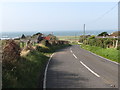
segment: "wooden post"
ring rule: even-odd
[[[115,48],[117,48],[118,44],[118,40],[116,40],[116,44]]]

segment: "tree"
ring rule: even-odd
[[[106,32],[103,32],[98,35],[99,36],[108,36],[110,35]]]
[[[11,68],[9,67],[13,68],[11,66],[20,58],[20,54],[21,50],[19,45],[13,40],[10,40],[6,41],[6,44],[3,48],[3,55],[2,59],[3,63],[3,67],[6,67]]]
[[[95,39],[95,36],[93,34],[92,36],[88,37],[88,39]]]
[[[50,40],[57,40],[57,37],[52,34],[47,35],[50,37]]]
[[[34,36],[38,35],[42,36],[43,34],[39,32],[33,35]]]
[[[24,39],[22,38],[26,38],[24,34],[22,34],[21,38]]]

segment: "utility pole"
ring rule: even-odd
[[[85,39],[85,25],[84,23],[83,30],[83,42]]]
[[[83,28],[84,32],[84,37],[85,35],[85,23]]]

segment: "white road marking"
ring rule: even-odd
[[[46,87],[46,78],[48,67],[50,61],[54,54],[54,52],[50,57],[46,66],[44,75],[43,86],[44,90]]]
[[[99,77],[100,77],[98,74],[93,71],[81,61],[79,62],[85,67],[92,73],[96,76]],[[78,59],[76,55],[75,55],[71,49],[70,47],[70,51],[74,54],[72,55],[77,59]]]
[[[93,71],[81,61],[80,62],[81,64],[86,67],[89,71],[95,75],[95,76],[100,77],[98,74]]]
[[[73,53],[72,49],[70,47],[70,52]]]
[[[70,52],[74,54],[73,55],[77,60],[77,57],[73,52],[71,48],[70,47]]]
[[[77,59],[76,55],[74,53],[73,56]]]

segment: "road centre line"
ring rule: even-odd
[[[70,47],[70,52],[74,54],[73,55],[77,60],[77,57],[73,52]]]
[[[73,56],[77,59],[76,55],[73,53]]]
[[[53,53],[50,57],[46,66],[44,75],[43,86],[44,90],[46,87],[46,78],[48,67],[49,64],[51,59],[55,53]]]
[[[92,73],[95,75],[95,76],[100,77],[98,74],[93,71],[81,61],[79,62]],[[70,51],[74,54],[72,55],[77,59],[78,59],[76,55],[75,55],[71,49],[70,47]]]
[[[96,76],[99,77],[100,77],[98,74],[93,71],[81,61],[79,62],[85,67],[92,73]]]
[[[70,47],[70,52],[73,53],[71,49]]]

